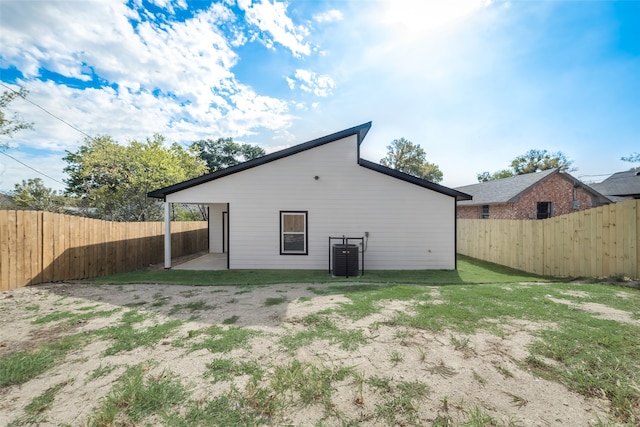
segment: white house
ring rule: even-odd
[[[163,199],[165,203],[165,268],[171,268],[169,216],[171,203],[189,203],[206,204],[209,208],[210,253],[227,253],[227,269],[329,269],[332,244],[343,242],[329,237],[360,238],[347,243],[357,244],[366,269],[394,270],[411,269],[456,269],[456,200],[469,200],[469,195],[365,160],[360,157],[360,146],[371,126],[370,122],[171,186],[150,192],[148,196]]]

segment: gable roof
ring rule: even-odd
[[[618,196],[622,197],[627,196],[635,197],[640,196],[640,170],[631,170],[629,171],[619,172],[612,175],[600,183],[592,184],[591,187],[602,194],[609,196]]]
[[[358,165],[410,183],[462,200],[468,200],[472,197],[462,192],[382,166],[360,158],[360,146],[371,127],[372,121],[363,124],[303,143],[245,162],[176,184],[149,192],[148,197],[164,199],[167,195],[196,186],[236,173],[243,171],[317,147],[355,135],[357,136]]]
[[[559,174],[565,178],[572,181],[574,185],[580,186],[590,193],[604,202],[610,202],[607,198],[590,187],[568,174],[557,168],[533,173],[524,174],[455,188],[456,190],[464,192],[473,196],[473,201],[463,201],[459,202],[459,206],[484,205],[510,203],[517,202],[521,194],[555,174]]]

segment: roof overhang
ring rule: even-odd
[[[426,180],[384,166],[373,162],[362,159],[359,159],[358,164],[363,167],[412,184],[435,191],[439,193],[454,197],[458,200],[471,200],[473,196]]]

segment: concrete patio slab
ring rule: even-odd
[[[173,265],[172,269],[177,270],[227,270],[227,253],[208,253],[204,255],[177,265]]]

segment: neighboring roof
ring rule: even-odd
[[[277,160],[357,134],[358,156],[358,164],[364,167],[407,182],[418,185],[449,196],[455,197],[459,200],[467,200],[472,197],[467,194],[406,174],[360,158],[360,145],[373,124],[368,122],[363,124],[316,139],[245,162],[198,177],[170,186],[149,192],[148,197],[164,199],[167,195],[196,186],[239,172],[246,170]]]
[[[16,206],[14,202],[12,197],[8,195],[0,193],[0,209],[14,209]]]
[[[455,188],[455,190],[461,191],[469,194],[473,196],[473,201],[463,201],[459,202],[459,206],[484,205],[508,203],[513,203],[517,202],[521,194],[536,185],[547,179],[551,176],[559,173],[565,178],[573,181],[574,185],[579,185],[605,203],[610,202],[607,198],[590,187],[568,174],[557,168],[533,173],[519,175]]]
[[[631,170],[629,171],[619,172],[612,175],[600,183],[591,184],[591,187],[602,194],[609,196],[613,196],[626,197],[624,196],[636,197],[640,196],[640,170]]]

